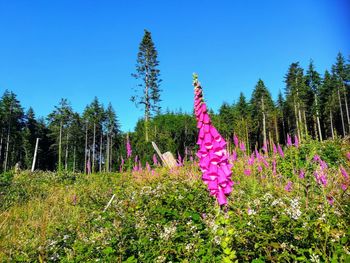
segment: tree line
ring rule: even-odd
[[[349,135],[350,131],[349,105],[350,69],[349,59],[347,60],[339,53],[330,71],[327,70],[321,75],[316,69],[312,60],[305,71],[298,62],[291,64],[285,76],[285,85],[284,92],[280,91],[275,102],[263,81],[259,79],[249,100],[242,93],[234,104],[223,103],[217,113],[209,110],[214,123],[224,138],[232,145],[234,135],[238,136],[250,150],[261,147],[269,142],[284,144],[288,135],[297,136],[302,141],[308,138],[320,140]],[[0,100],[0,171],[6,171],[14,167],[16,163],[21,163],[21,168],[30,169],[35,148],[36,138],[40,138],[36,168],[44,170],[72,171],[89,173],[107,171],[117,171],[126,156],[125,142],[126,134],[121,132],[117,114],[110,103],[105,108],[96,96],[81,114],[75,112],[67,99],[62,99],[50,114],[44,118],[36,118],[34,111],[31,107],[25,113],[15,93],[6,90]],[[197,130],[194,115],[189,113],[166,111],[162,113],[157,109],[158,113],[139,120],[136,125],[135,130],[128,135],[133,149],[133,158],[137,156],[143,163],[147,161],[151,163],[154,152],[150,142],[155,140],[162,151],[170,151],[181,158],[193,158],[196,148]]]

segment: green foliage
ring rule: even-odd
[[[135,173],[86,175],[67,173],[59,174],[46,172],[13,174],[2,174],[0,178],[1,196],[0,211],[5,221],[0,221],[0,261],[23,262],[92,262],[98,260],[105,262],[294,262],[347,262],[350,258],[350,217],[349,194],[340,189],[341,175],[338,168],[341,163],[348,171],[350,163],[345,156],[350,148],[346,141],[327,141],[322,143],[310,140],[298,147],[285,148],[285,158],[274,156],[266,157],[269,163],[276,158],[277,164],[277,175],[273,174],[268,166],[259,171],[256,162],[252,167],[252,175],[246,176],[242,170],[247,168],[246,159],[241,153],[233,168],[233,179],[237,182],[229,199],[227,210],[218,207],[214,198],[210,197],[200,177],[197,167],[189,164],[170,171],[162,167],[150,173],[146,171]],[[318,165],[313,159],[316,154],[327,161],[328,185],[324,187],[317,183],[313,174]],[[287,192],[284,188],[287,181],[293,181],[292,190]],[[104,212],[107,203],[114,193],[116,198]],[[299,169],[305,169],[305,178],[299,178]],[[335,201],[331,205],[327,200],[330,195]]]

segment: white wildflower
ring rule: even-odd
[[[172,239],[170,238],[176,233],[176,229],[177,229],[175,225],[173,226],[168,226],[164,227],[164,231],[160,234],[160,238],[166,240]]]
[[[312,262],[319,263],[320,262],[319,255],[315,254],[311,254],[310,262],[311,261]]]

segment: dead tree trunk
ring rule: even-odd
[[[35,168],[35,166],[37,155],[38,146],[39,142],[39,137],[38,139],[37,137],[36,142],[34,153],[32,165],[31,172],[34,172]]]
[[[85,150],[84,154],[85,152],[84,159],[84,172],[86,175],[87,171],[87,152],[88,136],[88,123],[86,122],[85,138]]]
[[[316,118],[318,130],[319,137],[320,141],[323,141],[321,128],[319,114],[318,105],[318,101],[316,93],[315,94],[316,111]]]
[[[59,139],[59,153],[58,160],[59,158],[58,163],[58,171],[61,172],[62,167],[61,169],[62,162],[61,164],[62,154],[62,132],[63,122],[61,119],[60,124]]]
[[[66,142],[65,157],[65,171],[69,170],[68,169],[68,155],[69,139],[69,133],[67,132],[66,138]]]
[[[100,147],[99,151],[100,149],[99,156],[99,171],[101,174],[102,168],[102,153],[103,143],[102,145],[103,141],[102,135],[101,133],[100,140]]]
[[[96,124],[94,121],[93,134],[93,142],[92,157],[92,173],[94,173],[95,169],[95,151],[96,135]]]
[[[344,82],[343,85],[343,91],[345,103],[346,109],[347,119],[349,131],[348,129],[349,133],[350,131],[350,123],[349,112],[347,100],[346,90],[344,86]]]

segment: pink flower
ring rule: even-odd
[[[278,149],[279,155],[283,158],[284,158],[284,154],[283,150],[279,144],[278,145]]]
[[[321,172],[322,173],[318,173],[316,170],[314,173],[314,175],[318,184],[322,184],[324,187],[327,186],[327,178],[325,174]]]
[[[328,168],[328,166],[326,162],[322,160],[320,160],[320,163],[319,161],[321,169],[323,170]]]
[[[333,206],[334,204],[334,198],[331,196],[327,196],[327,200],[330,205]]]
[[[285,189],[284,187],[285,191],[290,192],[292,189],[292,182],[290,181],[289,180],[285,187]]]
[[[287,136],[287,145],[288,147],[292,146],[292,142],[291,137],[288,133]]]
[[[197,128],[199,129],[199,133],[197,143],[199,145],[199,149],[197,153],[199,160],[199,165],[202,172],[202,180],[208,187],[210,195],[215,196],[220,206],[227,204],[227,196],[231,193],[233,184],[234,184],[231,178],[232,172],[231,170],[232,166],[229,162],[229,155],[226,149],[226,142],[212,124],[208,114],[206,105],[203,100],[202,89],[196,78],[194,82],[195,90],[195,103],[194,101],[195,114],[197,122]]]
[[[179,152],[178,153],[178,166],[182,166],[183,165],[183,161],[181,156]]]
[[[148,162],[146,162],[146,167],[148,172],[150,172],[151,168]]]
[[[153,154],[153,164],[157,166],[158,165],[158,161],[156,156],[157,155]]]
[[[277,154],[277,148],[275,144],[273,142],[273,153],[276,154]]]
[[[246,148],[244,142],[240,142],[239,145],[241,151],[244,152],[246,151]]]
[[[139,162],[139,170],[142,171],[142,165],[140,159]]]
[[[258,171],[261,172],[262,172],[262,168],[260,164],[258,167]]]
[[[277,164],[275,158],[272,162],[272,170],[274,175],[276,175],[276,168]]]
[[[232,163],[233,162],[237,161],[237,152],[235,151],[234,150],[231,156]]]
[[[300,179],[304,179],[305,178],[305,174],[304,170],[301,169],[299,173],[299,177]]]
[[[321,160],[320,156],[319,155],[315,155],[313,158],[313,161],[317,162]]]
[[[346,184],[342,184],[341,187],[342,190],[345,191],[347,190],[348,186]]]
[[[349,176],[345,169],[341,166],[340,169],[343,176],[347,181],[349,178]]]
[[[237,136],[235,134],[233,140],[234,138],[234,142],[235,146],[237,149],[239,145],[239,140]]]
[[[250,176],[251,174],[251,170],[249,169],[245,169],[244,172],[245,175]]]
[[[299,146],[299,141],[297,136],[295,134],[294,139],[294,145],[297,149]]]
[[[265,143],[262,147],[262,149],[266,155],[267,152],[267,146]]]
[[[248,158],[248,165],[251,166],[253,165],[255,160],[254,153]]]
[[[132,154],[131,143],[130,145],[129,135],[127,135],[126,150],[127,148],[127,158],[130,158]]]

